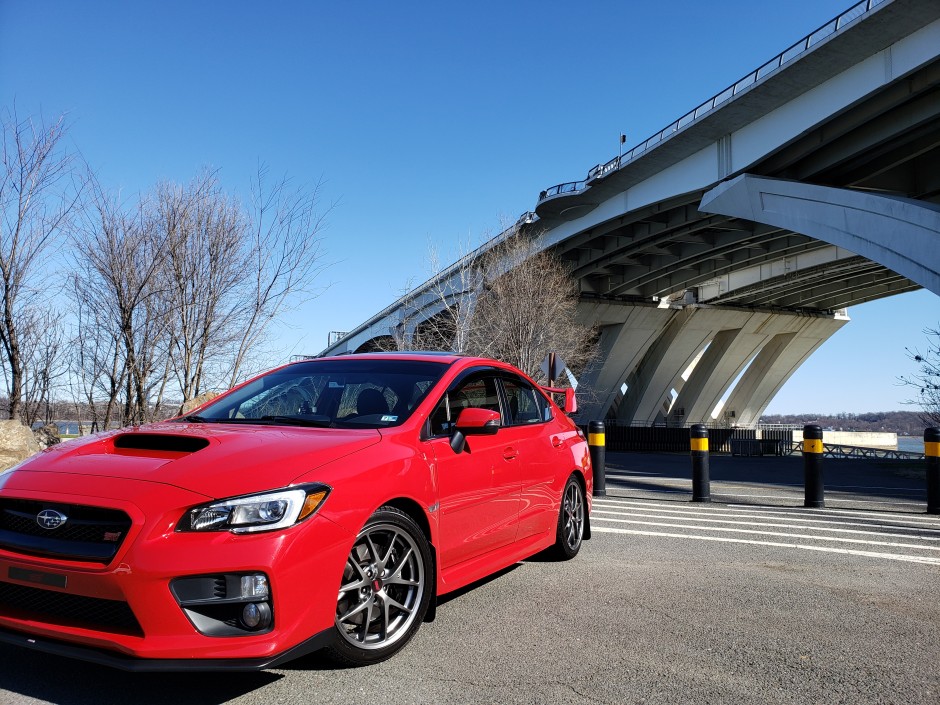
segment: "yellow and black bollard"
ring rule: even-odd
[[[606,448],[605,425],[603,421],[590,421],[588,428],[588,441],[593,472],[593,496],[606,496]]]
[[[823,432],[821,427],[817,425],[805,425],[803,432],[804,486],[805,499],[803,507],[812,508],[824,508],[824,486],[822,468],[823,446]]]
[[[940,428],[930,427],[924,430],[924,444],[925,448],[927,491],[927,514],[940,514]]]
[[[690,427],[690,439],[692,466],[692,502],[710,502],[709,454],[708,437],[708,431],[706,426],[702,424],[696,424]]]

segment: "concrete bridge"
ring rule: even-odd
[[[581,289],[580,317],[600,327],[600,360],[580,377],[583,418],[611,417],[630,422],[679,424],[717,419],[738,425],[753,425],[784,382],[831,335],[849,320],[845,307],[924,287],[940,296],[940,68],[940,2],[932,0],[863,0],[623,155],[589,169],[586,178],[542,190],[535,209],[514,226],[542,233],[541,243],[569,262]],[[432,289],[461,294],[458,263],[396,302],[324,350],[324,354],[365,349],[400,323],[402,307],[424,297],[426,317],[436,313]],[[467,257],[478,257],[492,242]]]

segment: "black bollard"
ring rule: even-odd
[[[823,432],[821,427],[817,425],[805,425],[803,432],[803,449],[805,498],[804,507],[811,508],[824,508],[824,486],[822,468],[823,446]]]
[[[588,441],[593,471],[593,496],[606,496],[606,448],[605,425],[603,421],[590,421],[588,429]]]
[[[690,439],[692,466],[692,502],[710,502],[709,452],[708,443],[708,431],[705,425],[696,424],[690,427]]]
[[[926,466],[927,494],[927,514],[940,514],[940,428],[930,427],[924,430],[924,439]]]

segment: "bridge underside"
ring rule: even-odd
[[[600,326],[601,359],[582,379],[588,397],[582,407],[584,418],[610,417],[633,423],[678,425],[713,421],[752,426],[783,384],[812,352],[849,320],[845,314],[825,310],[848,301],[872,299],[896,289],[924,287],[940,296],[940,207],[933,203],[848,189],[842,189],[744,174],[705,193],[700,211],[747,221],[753,229],[768,228],[787,238],[812,237],[813,242],[780,259],[756,262],[703,281],[684,281],[681,299],[673,292],[657,306],[608,297],[582,301],[582,315]],[[800,312],[786,310],[794,306],[804,306]]]
[[[595,321],[600,333],[598,360],[580,376],[580,416],[585,419],[606,417],[639,424],[665,423],[672,425],[717,421],[746,427],[755,424],[774,395],[806,358],[849,320],[843,313],[798,313],[695,304],[664,304],[582,301],[579,312],[583,319]]]
[[[700,207],[703,211],[743,218],[770,226],[783,227],[847,249],[872,262],[877,262],[940,296],[940,205],[868,192],[821,186],[781,179],[770,179],[744,174],[709,191],[705,196]]]

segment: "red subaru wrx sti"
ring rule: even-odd
[[[592,479],[588,447],[577,427],[538,385],[511,366],[486,359],[434,354],[366,354],[309,360],[281,367],[241,385],[184,418],[99,435],[53,447],[0,475],[0,641],[132,670],[247,669],[271,667],[323,647],[333,659],[352,665],[378,662],[398,651],[433,612],[435,599],[547,548],[563,559],[573,557],[590,533],[589,516]]]

